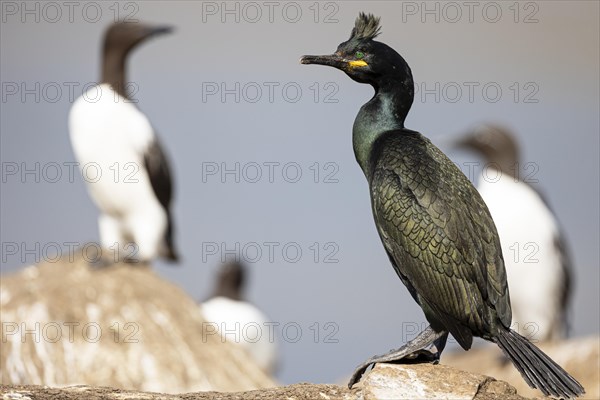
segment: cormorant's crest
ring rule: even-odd
[[[371,40],[380,34],[381,29],[380,22],[380,17],[376,17],[372,14],[366,14],[363,12],[361,12],[355,21],[355,25],[351,33],[350,40]]]

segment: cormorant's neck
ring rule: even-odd
[[[103,54],[102,77],[102,83],[107,83],[118,93],[125,98],[129,98],[126,92],[126,62],[127,52],[119,51],[109,49],[105,49]]]
[[[371,100],[362,106],[355,120],[353,128],[353,145],[355,156],[368,180],[370,176],[369,167],[370,163],[369,159],[374,142],[384,133],[391,130],[400,130],[404,128],[404,122],[412,104],[414,96],[414,84],[411,76],[406,76],[402,78],[393,78],[387,79],[373,86],[375,90],[375,94]]]

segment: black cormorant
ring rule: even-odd
[[[340,69],[355,81],[372,85],[376,91],[374,97],[361,108],[353,125],[353,146],[356,158],[368,181],[376,227],[395,271],[423,311],[430,325],[414,339],[401,348],[382,356],[373,357],[357,367],[348,386],[358,381],[366,369],[374,363],[397,361],[412,356],[437,363],[450,332],[465,350],[471,348],[473,336],[482,337],[499,345],[530,386],[539,388],[544,394],[570,398],[584,393],[583,387],[565,371],[529,341],[510,329],[511,321],[510,300],[500,242],[492,217],[478,192],[458,167],[423,135],[404,127],[404,121],[413,102],[414,84],[411,71],[405,60],[389,46],[373,40],[380,31],[379,18],[361,13],[352,31],[350,39],[342,43],[332,55],[302,57],[301,63],[327,65]],[[435,353],[424,349],[433,344],[437,347]]]

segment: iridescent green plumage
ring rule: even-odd
[[[383,133],[374,144],[370,159],[373,171],[369,180],[373,212],[378,232],[399,276],[405,280],[415,299],[422,307],[433,328],[449,330],[465,350],[470,348],[473,335],[490,338],[499,326],[509,328],[511,317],[508,289],[498,236],[487,208],[475,188],[455,165],[427,139],[417,132],[402,130]]]
[[[370,365],[380,362],[397,362],[407,358],[420,358],[427,361],[438,361],[450,332],[465,349],[471,348],[473,335],[497,343],[530,385],[556,397],[575,397],[585,392],[583,387],[558,365],[528,341],[510,329],[511,313],[509,294],[499,238],[490,213],[476,189],[451,160],[421,134],[404,128],[404,121],[413,102],[414,84],[411,71],[405,60],[389,46],[373,40],[380,30],[378,18],[361,13],[357,19],[350,39],[339,45],[335,53],[327,56],[303,56],[301,63],[332,66],[343,71],[355,81],[372,85],[376,92],[373,98],[361,107],[353,126],[353,145],[355,156],[369,183],[373,213],[378,232],[395,270],[425,314],[430,326],[401,348],[367,360],[356,368],[348,386],[353,385]],[[437,348],[435,354],[424,349],[432,345]]]

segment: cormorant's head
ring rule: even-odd
[[[141,23],[137,23],[120,21],[113,24],[107,29],[104,39],[104,50],[105,54],[113,53],[120,56],[124,56],[135,47],[142,42],[151,37],[162,34],[168,33],[172,31],[172,27],[161,25],[154,26]]]
[[[340,69],[357,82],[370,84],[377,88],[384,84],[386,79],[392,78],[394,82],[402,81],[414,91],[411,70],[406,62],[395,50],[383,43],[373,40],[380,32],[380,18],[376,17],[371,14],[360,13],[352,30],[350,38],[338,46],[337,50],[334,54],[321,56],[303,56],[300,61],[303,64],[317,64],[330,66]]]

